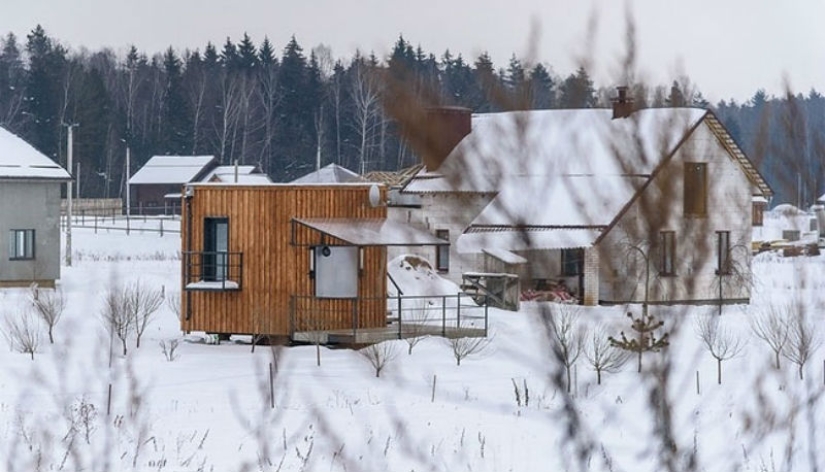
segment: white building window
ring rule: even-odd
[[[34,249],[35,245],[35,229],[25,229],[19,230],[15,229],[10,231],[9,250],[9,260],[30,260],[35,258],[35,253]]]

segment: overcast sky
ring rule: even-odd
[[[0,27],[2,34],[12,31],[24,42],[26,34],[39,22],[51,36],[74,49],[85,47],[94,50],[106,45],[122,55],[130,43],[147,53],[159,52],[171,45],[177,50],[203,48],[208,41],[221,45],[229,35],[236,42],[246,31],[257,44],[267,35],[280,50],[294,33],[306,52],[321,42],[331,47],[335,58],[349,58],[357,48],[385,58],[399,34],[439,58],[447,47],[455,54],[459,52],[472,61],[481,51],[488,51],[497,67],[505,67],[512,53],[548,64],[557,74],[568,75],[585,58],[592,59],[590,69],[600,87],[623,81],[624,74],[619,64],[626,45],[625,1],[617,0],[420,0],[403,2],[395,0],[141,0],[2,0]],[[638,74],[657,83],[666,83],[686,73],[707,98],[715,102],[725,97],[745,101],[760,87],[772,94],[780,94],[785,76],[794,90],[806,93],[813,87],[825,93],[825,0],[638,0],[629,2],[636,27]]]

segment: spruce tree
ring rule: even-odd
[[[657,338],[654,332],[664,326],[664,322],[656,319],[653,315],[643,315],[636,319],[629,311],[626,316],[632,320],[631,328],[635,333],[634,337],[628,339],[623,330],[620,334],[622,340],[618,340],[610,336],[608,340],[612,346],[637,354],[638,362],[638,372],[641,372],[642,366],[642,354],[645,352],[657,352],[669,345],[669,333],[665,332],[661,337]]]

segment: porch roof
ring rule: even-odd
[[[299,224],[353,245],[364,246],[436,246],[449,245],[449,242],[438,238],[431,234],[413,227],[400,223],[388,220],[375,218],[326,218],[324,219],[293,219],[293,223]]]
[[[472,232],[463,234],[456,240],[456,248],[459,253],[478,253],[487,252],[491,249],[505,249],[509,251],[520,251],[538,249],[553,250],[591,247],[602,232],[602,228],[594,227],[592,228],[558,228],[536,229],[504,229],[495,231]]]

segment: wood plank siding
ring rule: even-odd
[[[228,252],[243,254],[242,283],[240,290],[215,291],[183,291],[181,326],[184,331],[203,331],[214,333],[289,335],[292,330],[351,329],[355,318],[357,328],[386,326],[386,247],[376,246],[363,247],[363,266],[359,273],[357,300],[313,298],[314,283],[310,276],[311,246],[323,244],[333,245],[342,243],[304,226],[292,224],[292,218],[386,218],[386,206],[371,207],[368,197],[370,185],[281,185],[249,186],[208,184],[191,186],[191,196],[185,200],[182,218],[182,251],[204,251],[204,218],[228,218]],[[295,300],[297,312],[305,314],[290,327],[290,300]]]

